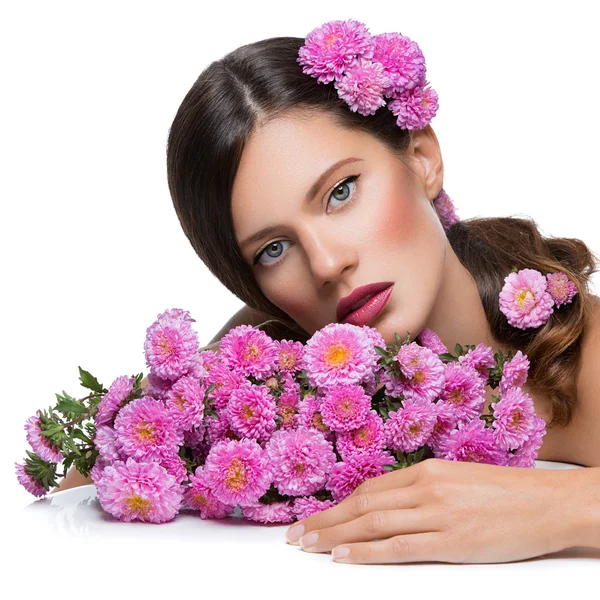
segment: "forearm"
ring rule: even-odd
[[[572,489],[564,508],[568,513],[572,526],[572,533],[567,547],[576,546],[584,546],[596,548],[600,548],[600,467],[585,468],[569,470],[567,474],[571,475]]]

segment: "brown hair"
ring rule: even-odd
[[[303,73],[296,60],[304,38],[276,37],[242,46],[211,64],[202,72],[186,95],[170,127],[167,150],[167,167],[169,190],[182,228],[195,251],[214,276],[247,305],[278,325],[266,331],[276,337],[306,341],[309,334],[263,295],[249,266],[240,253],[234,234],[230,201],[234,180],[245,143],[258,122],[264,124],[285,111],[301,109],[309,115],[311,110],[326,110],[343,127],[369,132],[401,160],[410,141],[410,132],[399,128],[391,111],[381,109],[369,118],[352,112],[331,85],[317,84],[314,78]],[[511,218],[467,219],[452,226],[447,232],[450,243],[461,262],[474,276],[495,339],[526,354],[531,361],[530,381],[550,397],[555,423],[565,425],[571,420],[572,399],[562,386],[577,364],[585,317],[591,310],[591,297],[588,287],[589,278],[597,267],[597,260],[581,240],[543,238],[533,220]],[[534,268],[543,272],[562,271],[574,281],[579,291],[571,304],[556,310],[545,325],[535,330],[520,330],[510,326],[498,308],[498,298],[504,279],[514,266]]]

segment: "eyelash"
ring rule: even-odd
[[[355,183],[361,175],[352,175],[342,180],[334,186],[329,194],[328,199],[332,197],[331,196],[336,189],[346,183]],[[282,241],[283,240],[274,240],[265,245],[257,254],[253,260],[253,265],[257,265],[262,255],[268,247],[272,244]],[[347,206],[353,202],[357,187],[355,184],[354,190],[348,198],[344,200],[342,206],[338,210],[344,210]],[[271,268],[280,263],[284,259],[280,257],[278,260],[267,265],[259,265],[265,268]]]

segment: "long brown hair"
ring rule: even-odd
[[[399,128],[391,111],[381,109],[369,118],[352,112],[331,85],[317,84],[314,78],[303,73],[296,60],[304,38],[276,37],[242,46],[211,64],[201,73],[181,103],[169,132],[167,151],[167,170],[170,193],[182,228],[195,251],[214,276],[247,305],[279,325],[268,332],[278,337],[306,341],[310,335],[265,297],[256,282],[252,270],[241,255],[234,233],[230,202],[233,184],[244,146],[257,122],[265,123],[287,110],[325,110],[343,127],[364,131],[374,136],[402,161],[410,140],[410,132]],[[566,425],[570,421],[573,399],[563,385],[577,365],[585,319],[591,310],[591,295],[588,289],[589,278],[598,266],[597,259],[581,240],[543,237],[533,220],[510,218],[466,219],[452,226],[447,232],[450,243],[459,259],[475,278],[491,330],[496,339],[527,354],[531,362],[530,381],[550,398],[554,424]],[[571,304],[554,312],[546,324],[535,330],[520,330],[510,326],[498,307],[498,297],[504,278],[514,266],[534,268],[542,272],[561,271],[574,281],[579,291]]]

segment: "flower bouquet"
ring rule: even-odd
[[[142,376],[118,376],[106,390],[91,373],[79,368],[81,384],[91,392],[79,400],[62,391],[54,407],[38,411],[24,425],[30,446],[23,464],[15,463],[18,480],[32,494],[43,497],[72,464],[95,483],[101,507],[120,521],[166,522],[188,508],[204,519],[224,518],[238,507],[245,518],[264,523],[291,523],[343,501],[364,480],[432,458],[532,468],[545,431],[545,421],[535,414],[531,397],[521,389],[527,379],[529,360],[520,351],[506,355],[483,345],[461,347],[458,343],[451,354],[434,332],[425,328],[414,341],[395,335],[395,343],[389,345],[375,328],[334,322],[315,332],[306,343],[272,339],[263,331],[246,324],[233,328],[221,339],[219,351],[201,350],[189,311],[168,309],[148,328],[144,348],[149,371],[147,387],[141,386]],[[486,411],[486,385],[497,390]],[[61,462],[63,473],[56,475]]]

